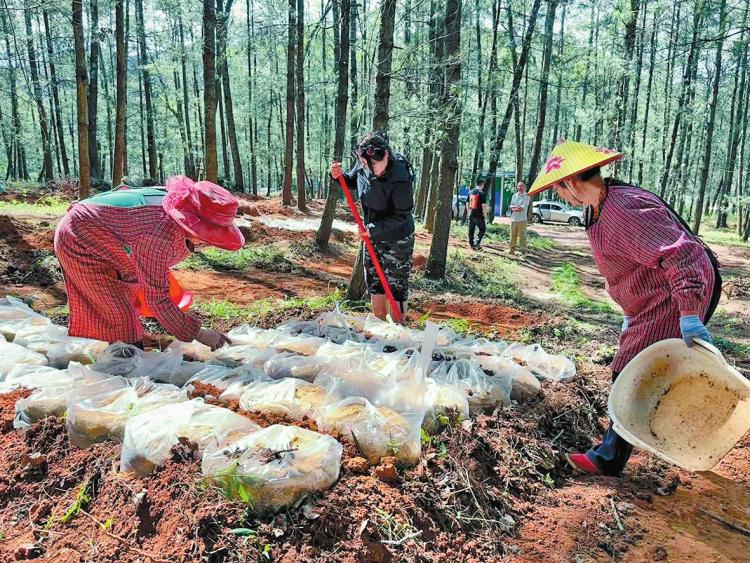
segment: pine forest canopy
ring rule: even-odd
[[[0,7],[0,89],[1,169],[7,179],[42,181],[65,176],[90,176],[93,185],[111,184],[126,176],[161,180],[175,174],[215,178],[228,187],[249,193],[274,194],[283,189],[285,202],[328,196],[328,164],[338,152],[347,162],[354,139],[374,126],[387,130],[395,148],[409,157],[417,171],[417,212],[437,238],[444,238],[440,226],[449,219],[449,193],[480,176],[514,169],[516,177],[531,180],[558,139],[567,138],[623,150],[627,156],[613,170],[618,177],[660,193],[698,229],[702,220],[734,228],[746,238],[750,232],[750,143],[748,138],[750,13],[748,0],[611,0],[577,1],[543,0],[203,0],[2,0]]]

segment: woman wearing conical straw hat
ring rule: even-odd
[[[624,316],[619,350],[611,365],[614,380],[627,363],[642,350],[660,340],[682,337],[690,347],[695,337],[711,341],[705,325],[715,310],[720,296],[721,280],[715,255],[690,229],[683,219],[659,197],[644,189],[601,175],[600,168],[622,157],[621,152],[570,141],[560,141],[546,161],[528,194],[533,195],[551,188],[564,200],[571,204],[584,206],[585,225],[596,264],[604,277],[607,291],[623,310]],[[566,459],[576,471],[592,474],[620,475],[633,448],[609,426],[601,444],[584,453],[569,454]]]

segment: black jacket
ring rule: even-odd
[[[415,227],[412,213],[414,205],[413,196],[414,175],[412,166],[402,155],[390,153],[388,166],[384,174],[377,178],[357,161],[349,173],[343,174],[350,191],[355,189],[361,203],[364,215],[364,223],[369,226],[371,239],[375,241],[393,241],[402,239],[414,233]]]

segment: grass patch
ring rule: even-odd
[[[452,293],[482,298],[507,299],[517,299],[521,297],[521,293],[517,286],[514,279],[517,268],[516,264],[504,258],[496,258],[485,255],[467,254],[462,251],[454,251],[449,256],[445,276],[440,280],[432,280],[426,277],[422,271],[417,272],[413,279],[413,287],[434,294]]]
[[[7,201],[0,201],[0,213],[13,214],[46,215],[61,215],[65,214],[71,202],[53,196],[49,196],[40,199],[36,202],[32,203],[15,200]]]
[[[725,337],[714,336],[713,339],[714,343],[720,351],[735,357],[750,357],[750,345],[734,341]]]
[[[264,246],[244,247],[236,251],[229,251],[212,247],[208,247],[195,252],[179,265],[178,269],[200,270],[211,269],[218,271],[245,271],[251,267],[268,271],[285,272],[291,272],[295,270],[295,266],[286,257],[283,251],[277,246]]]
[[[715,244],[727,246],[731,246],[750,249],[750,241],[743,241],[734,229],[715,229],[703,226],[700,232],[701,237],[707,244]]]
[[[549,251],[555,249],[555,243],[553,239],[540,235],[532,230],[527,230],[527,240],[529,249],[541,251]],[[509,244],[511,239],[510,226],[505,224],[494,224],[488,225],[487,232],[487,237],[491,240]]]
[[[492,224],[487,226],[485,237],[485,242],[509,245],[511,236],[510,231],[510,226],[505,224]],[[553,239],[541,235],[528,229],[527,234],[528,249],[542,251],[549,251],[555,249],[555,243]],[[468,226],[458,224],[454,222],[451,229],[451,236],[468,240]]]
[[[438,325],[450,328],[461,336],[465,336],[481,334],[480,327],[463,318],[451,318],[443,320],[437,322]],[[428,312],[418,319],[417,327],[424,331],[427,321],[431,320],[431,314]]]
[[[289,317],[300,316],[304,313],[314,314],[324,310],[333,309],[337,303],[343,309],[347,309],[347,303],[343,301],[343,294],[341,290],[337,289],[330,293],[320,296],[307,297],[303,298],[293,297],[282,299],[273,299],[269,298],[258,300],[247,306],[239,306],[227,300],[198,301],[193,305],[192,310],[201,316],[211,328],[221,328],[238,324],[247,323],[258,325],[272,324],[277,323],[280,317]]]
[[[614,313],[613,309],[609,303],[592,299],[586,296],[581,289],[581,281],[575,266],[571,263],[567,262],[552,271],[552,290],[560,295],[567,304],[577,308],[581,308],[604,313]]]

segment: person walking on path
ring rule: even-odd
[[[228,338],[219,332],[202,328],[199,319],[181,310],[172,302],[169,292],[170,267],[186,259],[198,244],[206,244],[233,251],[243,247],[244,237],[233,222],[238,206],[237,200],[224,188],[209,182],[194,182],[183,175],[167,180],[166,188],[132,188],[122,186],[72,204],[55,230],[54,249],[63,271],[69,306],[69,335],[142,346],[143,326],[137,309],[138,293],[142,290],[146,305],[166,330],[182,341],[197,340],[215,350],[228,342]]]
[[[649,191],[611,178],[602,178],[600,167],[622,157],[622,153],[571,141],[562,141],[554,149],[532,187],[530,195],[553,187],[560,197],[572,205],[583,205],[586,229],[596,264],[605,281],[607,291],[623,310],[624,316],[618,351],[611,365],[613,380],[638,353],[652,344],[665,339],[682,337],[689,347],[695,338],[711,341],[706,325],[713,313],[721,295],[721,277],[716,256],[669,205]],[[584,454],[576,453],[566,456],[568,463],[578,471],[591,474],[619,475],[625,467],[633,447],[617,434],[611,424],[601,443]]]
[[[413,188],[414,176],[413,168],[406,158],[391,149],[387,135],[377,132],[371,132],[364,135],[355,150],[357,161],[349,173],[344,173],[340,162],[332,162],[329,175],[336,181],[342,175],[350,191],[355,189],[362,206],[365,229],[361,236],[370,238],[394,297],[401,311],[401,318],[405,319],[408,299],[409,281],[412,269],[415,236]],[[365,278],[371,300],[373,315],[384,320],[388,313],[388,305],[384,289],[379,279],[369,254],[364,254]]]
[[[527,215],[531,200],[529,195],[526,192],[526,185],[523,181],[519,181],[517,185],[517,190],[512,197],[510,205],[511,215],[511,237],[509,253],[515,255],[516,249],[520,247],[521,256],[525,257],[527,250]]]
[[[469,221],[468,234],[470,247],[475,250],[482,250],[481,242],[486,232],[486,227],[485,218],[487,210],[485,187],[485,180],[479,179],[476,184],[476,187],[470,191],[467,197],[466,205],[469,212]],[[478,236],[475,241],[475,230],[478,230]]]

